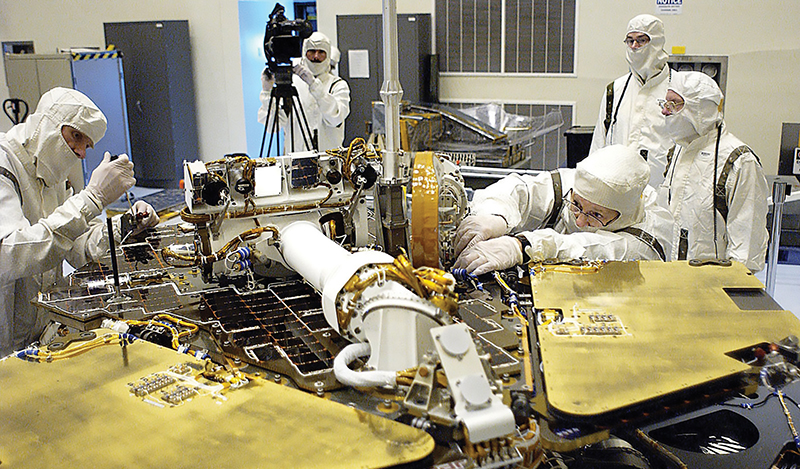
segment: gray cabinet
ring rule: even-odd
[[[104,23],[106,45],[113,45],[122,53],[129,124],[131,136],[131,149],[138,186],[160,188],[177,188],[183,175],[182,161],[198,159],[198,140],[190,41],[188,21],[148,21],[144,22]]]

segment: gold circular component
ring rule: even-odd
[[[439,210],[438,206],[439,198],[439,187],[435,165],[438,161],[434,156],[433,152],[420,152],[415,154],[412,181],[412,207],[411,230],[411,254],[414,267],[418,268],[423,266],[439,268]]]

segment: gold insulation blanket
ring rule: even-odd
[[[438,163],[433,152],[420,152],[415,154],[412,179],[412,211],[411,228],[412,262],[414,267],[418,268],[423,266],[439,268],[439,234],[438,230],[439,218],[438,204],[439,200],[439,186],[436,168],[434,165]]]
[[[4,468],[87,467],[199,468],[203,467],[292,468],[309,467],[342,468],[375,468],[392,466],[422,459],[433,451],[434,441],[425,432],[261,378],[255,378],[242,388],[224,390],[223,398],[201,395],[174,407],[153,405],[131,394],[128,384],[177,364],[191,363],[202,368],[202,363],[189,356],[139,340],[128,346],[125,355],[119,346],[104,346],[75,357],[50,363],[32,363],[12,357],[0,362],[0,463]],[[155,392],[149,400],[159,401]]]
[[[597,326],[586,318],[612,314],[616,320],[615,326],[624,325],[624,334],[589,335],[553,333],[559,329],[552,324],[537,326],[547,399],[550,406],[563,413],[586,417],[616,410],[746,371],[751,367],[725,354],[764,342],[776,342],[791,334],[800,335],[800,322],[791,312],[774,308],[762,310],[740,310],[725,289],[759,291],[765,287],[743,265],[734,262],[730,267],[709,265],[693,267],[684,262],[643,261],[639,262],[608,262],[596,271],[548,267],[533,277],[531,284],[535,308],[560,310],[566,318],[578,318],[592,328]]]

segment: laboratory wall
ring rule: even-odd
[[[675,46],[684,46],[688,55],[725,55],[729,57],[725,114],[729,129],[752,147],[761,159],[767,174],[776,174],[782,122],[800,122],[800,89],[797,85],[800,74],[800,30],[795,23],[800,14],[800,1],[755,2],[748,0],[684,0],[680,15],[658,15],[665,23],[668,53]],[[613,79],[627,72],[623,40],[628,20],[639,13],[656,14],[656,0],[577,0],[576,74],[567,76],[519,75],[444,75],[440,77],[440,98],[444,101],[492,101],[536,103],[575,103],[574,125],[595,125],[605,87]],[[336,38],[336,14],[380,13],[382,9],[379,0],[318,0],[319,29]],[[435,13],[434,0],[397,0],[398,13]]]
[[[36,54],[54,54],[59,49],[75,47],[105,47],[103,22],[120,22],[166,20],[188,20],[192,57],[200,154],[202,160],[213,160],[227,153],[246,151],[245,116],[243,101],[237,0],[139,0],[131,2],[75,0],[0,0],[0,41],[34,41]],[[5,74],[0,72],[0,101],[8,97]],[[11,125],[10,120],[0,114],[0,131],[6,131]]]
[[[245,121],[253,118],[245,113],[240,53],[238,0],[188,0],[119,2],[79,0],[0,0],[0,41],[34,40],[37,53],[53,53],[58,48],[104,45],[103,22],[166,20],[188,19],[190,25],[201,158],[208,161],[229,152],[247,151]],[[782,122],[800,122],[800,92],[796,77],[800,76],[800,29],[795,26],[800,13],[800,1],[756,2],[749,0],[683,0],[682,14],[661,16],[666,26],[668,52],[675,46],[684,46],[688,55],[728,55],[726,119],[731,131],[753,147],[762,160],[767,173],[776,173]],[[490,100],[532,103],[574,103],[574,125],[594,125],[605,84],[627,71],[622,40],[628,19],[639,13],[656,13],[656,0],[577,0],[576,74],[567,76],[443,75],[440,80],[440,99],[447,101],[473,102]],[[382,12],[381,0],[318,0],[318,29],[336,41],[336,14],[378,14]],[[397,0],[397,13],[435,13],[434,0]],[[4,74],[0,74],[0,100],[9,97]],[[0,116],[0,131],[6,131],[12,124],[4,116]]]

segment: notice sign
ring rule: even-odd
[[[683,0],[656,0],[655,15],[677,15],[682,13],[682,8]]]
[[[349,72],[349,78],[369,78],[369,50],[348,50]]]
[[[792,172],[795,175],[800,175],[800,148],[795,148]]]

